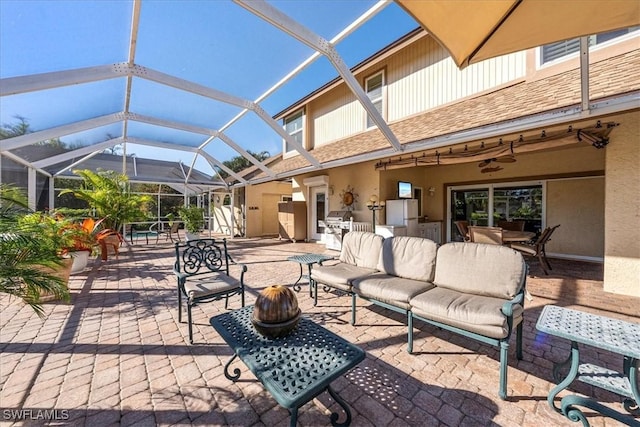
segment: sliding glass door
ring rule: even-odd
[[[543,182],[510,183],[458,186],[448,187],[448,211],[447,215],[449,219],[447,235],[449,241],[459,241],[463,240],[455,224],[456,221],[467,221],[469,225],[490,226],[498,225],[498,221],[525,221],[525,230],[539,233],[543,226],[544,210],[544,186]]]

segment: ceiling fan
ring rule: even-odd
[[[483,168],[490,165],[490,164],[494,162],[501,163],[512,163],[516,161],[516,159],[512,156],[506,156],[502,157],[485,159],[478,164],[478,167]]]

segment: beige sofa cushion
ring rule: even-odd
[[[345,263],[338,263],[334,265],[315,265],[311,271],[311,277],[314,281],[339,289],[347,291],[351,291],[352,281],[376,272],[378,271],[374,269],[361,267]]]
[[[382,273],[376,273],[363,278],[358,278],[353,281],[353,291],[364,298],[368,298],[383,302],[404,309],[409,309],[409,301],[415,296],[434,287],[432,283],[428,282],[398,277]]]
[[[428,282],[433,282],[436,260],[437,244],[431,240],[417,237],[396,236],[390,238],[384,239],[377,269],[391,275],[416,280]]]
[[[410,300],[411,309],[413,313],[426,319],[433,320],[482,335],[498,339],[505,338],[508,332],[507,318],[502,314],[501,309],[506,300],[498,298],[469,294],[443,288],[435,288],[418,295]],[[522,321],[523,307],[519,305],[514,305],[514,327]]]
[[[526,271],[526,265],[522,256],[519,252],[503,246],[475,243],[454,242],[443,245],[438,250],[434,283],[439,287],[456,290],[460,292],[499,298],[510,300],[521,290],[524,284]]]
[[[343,237],[342,248],[339,259],[340,262],[350,264],[375,270],[377,267],[382,246],[383,241],[383,237],[370,232],[354,231],[350,231]]]

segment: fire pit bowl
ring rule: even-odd
[[[261,291],[257,298],[254,306],[251,320],[254,326],[259,333],[269,338],[275,338],[287,335],[297,326],[301,313],[295,293],[287,287],[280,285],[274,285],[268,287]]]

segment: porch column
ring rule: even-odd
[[[611,133],[611,142],[606,146],[605,177],[605,246],[604,269],[604,291],[640,297],[640,229],[638,225],[640,218],[640,168],[640,126],[640,111],[621,116],[620,126]]]

